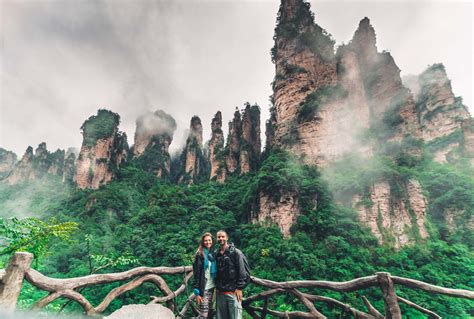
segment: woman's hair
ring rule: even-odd
[[[207,237],[211,237],[212,241],[213,239],[213,237],[211,233],[207,232],[202,235],[200,240],[198,249],[196,253],[197,254],[203,256],[204,256],[204,239]]]

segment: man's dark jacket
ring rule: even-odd
[[[215,256],[216,256],[217,266],[216,287],[218,291],[225,292],[232,292],[237,289],[242,290],[246,287],[246,279],[247,275],[243,259],[243,253],[231,243],[222,255],[219,249],[217,250]]]
[[[193,289],[198,289],[200,294],[198,295],[203,296],[206,283],[204,264],[204,257],[200,254],[196,254],[196,256],[193,265]],[[210,251],[208,257],[210,261],[216,260],[215,259],[215,255],[211,252]]]

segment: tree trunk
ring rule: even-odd
[[[400,309],[394,287],[394,285],[389,273],[383,272],[379,272],[377,275],[377,279],[379,284],[382,291],[385,304],[385,315],[386,319],[400,319],[402,318]]]
[[[33,258],[33,254],[24,252],[18,252],[13,255],[7,268],[0,282],[0,312],[7,313],[11,313],[15,310],[18,297],[21,291],[23,280],[25,273],[30,267]]]

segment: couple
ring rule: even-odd
[[[242,300],[243,296],[242,291],[250,281],[250,277],[249,268],[245,257],[241,251],[235,247],[232,243],[228,244],[228,236],[225,231],[221,230],[217,232],[217,241],[220,247],[216,250],[212,251],[213,239],[211,233],[205,233],[201,238],[200,244],[193,264],[194,282],[194,292],[199,308],[200,313],[198,318],[200,319],[213,317],[210,314],[212,309],[214,290],[216,290],[216,307],[217,319],[242,319]]]

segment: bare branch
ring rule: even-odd
[[[186,284],[192,276],[192,272],[190,273],[188,273],[185,278],[183,283],[178,289],[173,292],[169,293],[167,296],[161,297],[152,296],[152,301],[149,303],[161,303],[166,302],[174,298],[178,295],[182,293],[185,289],[186,288]]]
[[[252,302],[262,299],[264,299],[273,295],[281,292],[285,292],[285,290],[281,288],[276,288],[278,289],[273,289],[262,292],[248,297],[244,299],[242,303],[245,305],[245,304],[249,304]]]
[[[195,298],[195,297],[194,293],[191,293],[188,298],[188,299],[182,309],[176,317],[177,319],[180,318],[185,318],[185,315],[189,308],[191,304],[191,303]]]
[[[369,313],[369,314],[373,315],[376,319],[384,319],[384,316],[374,307],[372,305],[367,299],[365,296],[362,296],[362,299]]]
[[[171,294],[173,293],[164,280],[159,276],[154,274],[150,274],[142,277],[137,278],[121,286],[117,287],[110,291],[104,299],[95,309],[97,313],[102,313],[116,297],[139,286],[143,283],[149,281],[153,282],[160,290],[167,295]]]
[[[94,308],[87,299],[77,292],[69,289],[66,289],[51,293],[45,297],[41,299],[32,306],[32,310],[37,310],[42,308],[46,306],[53,301],[60,297],[63,297],[77,302],[84,308],[85,312],[89,315],[95,314],[96,312]]]
[[[291,292],[308,308],[310,312],[314,317],[314,318],[321,319],[326,319],[326,317],[317,310],[312,302],[307,298],[299,291],[295,289],[292,289]]]
[[[362,312],[357,309],[352,307],[349,305],[334,299],[333,298],[316,295],[312,295],[303,293],[304,296],[309,300],[314,301],[318,301],[326,303],[343,309],[345,312],[350,313],[355,317],[353,318],[370,319],[376,319],[373,315]]]
[[[281,318],[314,318],[314,316],[310,313],[303,312],[299,311],[287,312],[282,312],[269,309],[267,310],[268,314]],[[262,312],[264,310],[261,307],[247,306],[246,309],[250,309],[254,311]]]
[[[190,265],[185,267],[138,267],[125,272],[106,274],[97,274],[80,277],[65,279],[50,278],[45,276],[34,269],[29,269],[26,273],[26,279],[35,286],[43,290],[52,292],[60,290],[69,289],[73,290],[81,287],[93,285],[127,280],[137,276],[151,274],[163,275],[164,274],[177,274],[185,272],[189,272],[193,269]]]
[[[289,289],[306,288],[316,288],[327,289],[340,292],[350,292],[366,288],[377,285],[377,276],[369,276],[355,279],[350,281],[342,282],[317,281],[313,280],[290,281],[284,282],[278,282],[259,278],[255,277],[251,277],[252,282],[259,285],[274,289],[277,288]]]
[[[399,297],[397,297],[399,301],[408,305],[416,309],[421,312],[429,315],[429,318],[436,319],[441,319],[441,316],[440,316],[433,312],[414,303],[408,300],[398,296]]]
[[[46,306],[50,303],[55,300],[61,296],[58,292],[52,292],[35,303],[33,305],[31,308],[33,310],[37,310],[42,308]]]
[[[79,293],[75,291],[68,289],[60,292],[61,296],[70,299],[74,300],[80,304],[84,309],[87,315],[92,315],[96,314],[96,312],[94,308],[86,298]]]
[[[410,288],[419,289],[432,293],[444,294],[449,296],[456,297],[464,298],[474,300],[474,291],[471,291],[463,289],[456,289],[446,288],[430,284],[417,280],[400,277],[395,276],[391,276],[393,283],[403,285]]]

